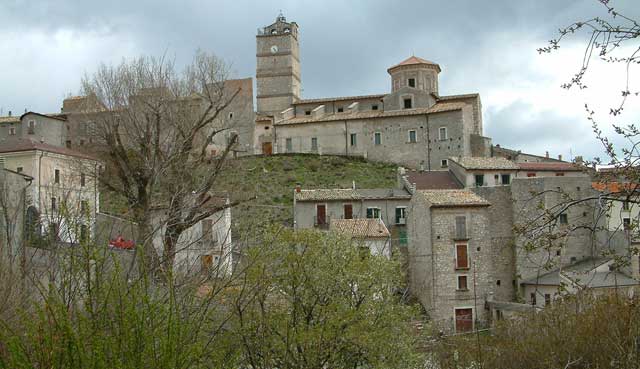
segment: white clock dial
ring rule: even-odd
[[[271,53],[275,53],[278,52],[278,48],[277,45],[272,45],[270,49]]]

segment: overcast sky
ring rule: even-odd
[[[78,93],[80,80],[85,73],[91,74],[100,63],[118,63],[124,58],[167,53],[180,64],[188,62],[198,48],[214,53],[231,64],[235,77],[255,76],[255,37],[257,28],[271,24],[281,9],[289,21],[296,21],[300,28],[303,98],[385,93],[391,89],[386,69],[413,54],[440,63],[440,95],[480,92],[483,105],[484,134],[493,138],[493,143],[541,155],[547,150],[553,155],[583,155],[588,158],[601,155],[601,147],[596,141],[584,112],[585,102],[599,109],[601,123],[611,122],[606,111],[617,103],[624,84],[624,72],[595,63],[585,91],[565,91],[559,87],[579,69],[585,37],[576,37],[554,55],[540,55],[535,51],[556,35],[557,29],[574,21],[596,16],[607,17],[603,7],[595,0],[494,0],[488,1],[468,0],[356,1],[324,0],[320,1],[120,0],[101,1],[83,0],[0,0],[0,115],[6,115],[8,110],[19,113],[26,109],[43,113],[58,112],[65,96]],[[612,5],[629,16],[640,19],[638,0],[611,0]],[[638,122],[640,115],[637,98],[627,104],[624,115],[617,122]],[[632,89],[640,90],[639,67],[631,76]]]

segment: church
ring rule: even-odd
[[[447,96],[439,93],[439,74],[442,70],[438,64],[415,56],[410,57],[388,68],[391,88],[390,93],[357,96],[305,99],[301,98],[300,51],[298,25],[279,15],[273,24],[260,29],[256,37],[257,51],[257,68],[256,73],[257,99],[254,139],[254,154],[309,153],[333,155],[357,156],[376,161],[390,162],[411,168],[428,170],[447,169],[449,157],[460,156],[490,157],[491,140],[483,135],[481,100],[477,93]]]

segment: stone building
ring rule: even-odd
[[[476,322],[488,320],[484,305],[484,298],[496,289],[492,274],[494,269],[490,237],[491,231],[488,213],[489,202],[467,190],[417,190],[410,203],[408,227],[409,231],[409,267],[410,289],[422,304],[430,318],[437,327],[444,330],[466,331],[473,329]]]
[[[67,148],[21,138],[16,138],[0,142],[0,157],[5,169],[33,178],[25,190],[24,199],[25,204],[27,237],[36,236],[49,236],[56,242],[74,244],[95,237],[95,216],[99,209],[99,192],[96,179],[101,164],[96,158]],[[19,191],[20,186],[11,190]]]
[[[330,231],[349,237],[356,246],[360,247],[367,253],[376,256],[383,256],[389,260],[391,257],[391,246],[390,233],[381,219],[332,219],[330,223]]]

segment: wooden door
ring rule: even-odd
[[[352,204],[344,204],[344,219],[353,219],[353,209]]]
[[[471,308],[464,309],[455,309],[455,326],[456,332],[467,332],[473,330],[473,314]]]
[[[316,223],[318,225],[325,225],[326,223],[326,205],[322,204],[318,204],[317,206]]]
[[[262,151],[263,155],[272,155],[272,143],[270,142],[264,142],[262,145]]]

